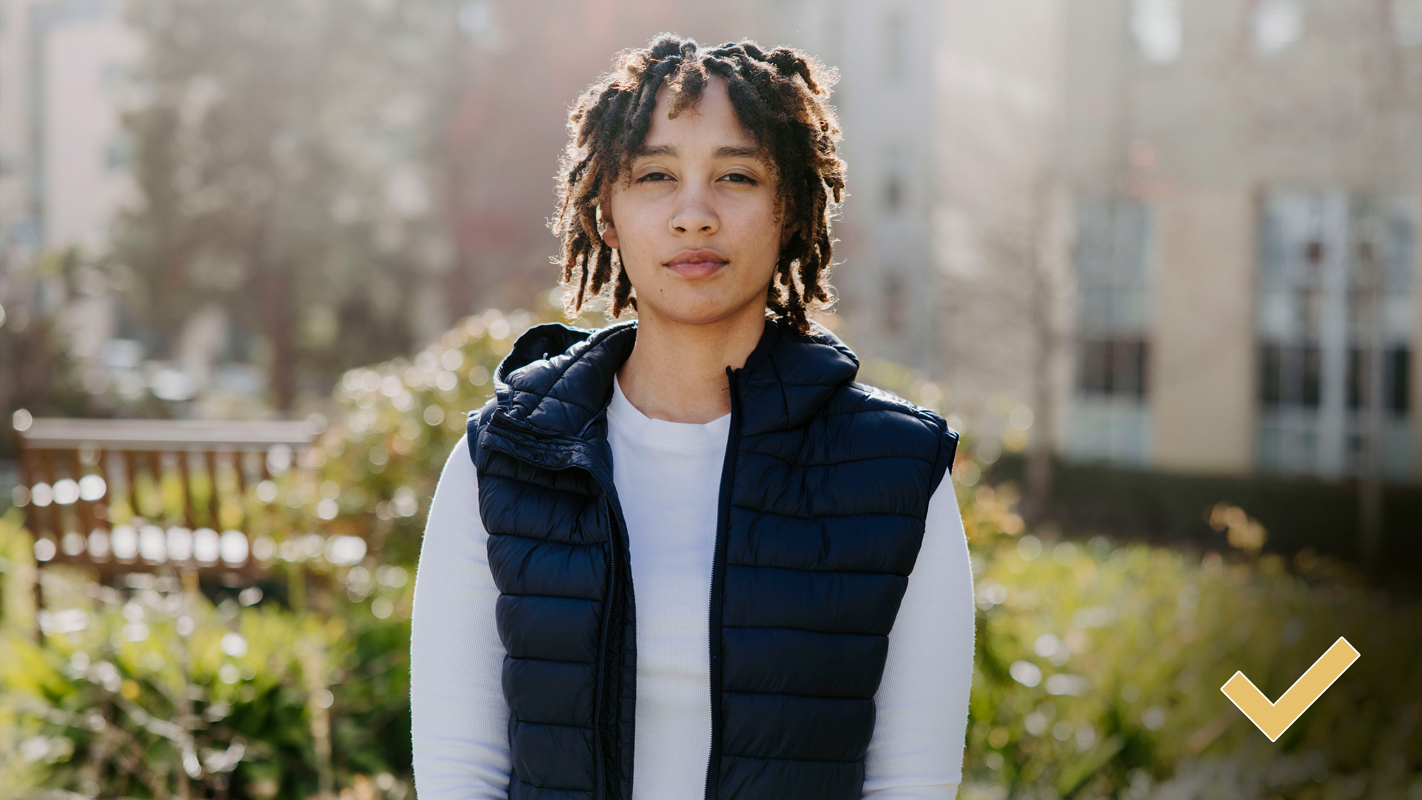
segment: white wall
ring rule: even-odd
[[[45,182],[45,246],[58,249],[76,243],[92,254],[105,243],[109,225],[119,207],[135,196],[127,165],[120,163],[110,166],[107,162],[109,148],[120,146],[123,139],[116,102],[125,66],[136,60],[140,45],[134,33],[112,14],[57,24],[43,42],[45,63],[43,112],[45,136],[44,166]]]

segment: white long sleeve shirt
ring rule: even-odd
[[[708,636],[710,582],[721,470],[729,429],[729,415],[704,424],[677,423],[646,417],[631,404],[616,383],[607,418],[616,487],[626,522],[637,625],[637,685],[634,754],[634,800],[693,800],[702,796],[711,737]],[[507,732],[509,710],[500,686],[504,650],[496,629],[494,608],[498,593],[487,561],[486,538],[478,507],[477,477],[464,436],[449,456],[431,504],[416,575],[411,648],[412,735],[416,787],[420,800],[507,800],[511,768]],[[875,697],[876,721],[866,758],[863,796],[868,800],[941,800],[954,797],[961,777],[974,649],[974,611],[971,568],[963,525],[950,478],[946,475],[930,501],[922,546],[891,633],[883,678]]]

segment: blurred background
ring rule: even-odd
[[[0,704],[0,797],[411,798],[407,620],[423,522],[439,471],[515,337],[532,323],[563,318],[549,220],[569,104],[624,49],[668,30],[711,44],[743,38],[801,48],[834,68],[849,195],[835,228],[837,311],[820,319],[862,357],[860,378],[942,412],[965,436],[954,474],[973,555],[979,647],[960,797],[1422,798],[1422,415],[1418,414],[1422,252],[1422,0],[528,0],[0,0],[0,412]],[[1269,742],[1218,690],[1237,669],[1275,699],[1340,635],[1363,656],[1278,742]]]

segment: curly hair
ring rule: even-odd
[[[558,208],[550,227],[561,239],[562,284],[568,288],[563,311],[572,319],[589,301],[611,287],[608,316],[615,319],[628,307],[636,310],[636,298],[619,255],[604,243],[598,231],[600,209],[604,209],[617,182],[626,177],[651,125],[658,89],[667,81],[673,96],[669,118],[696,107],[711,75],[725,79],[736,116],[768,157],[776,177],[780,213],[794,231],[781,249],[766,300],[768,312],[802,333],[809,331],[808,309],[827,310],[835,300],[828,280],[832,262],[831,220],[836,216],[843,198],[845,165],[835,151],[841,135],[834,110],[828,103],[829,89],[838,80],[837,72],[797,49],[781,46],[767,52],[748,38],[707,49],[688,38],[662,32],[644,48],[630,48],[617,53],[613,68],[579,95],[568,116],[569,142],[561,160],[557,182]]]

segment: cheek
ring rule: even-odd
[[[753,243],[756,250],[763,255],[768,253],[772,258],[778,254],[780,248],[783,220],[776,220],[774,207],[769,204],[757,204],[756,208],[739,221],[738,226],[741,232],[740,238],[747,243]]]
[[[638,198],[626,198],[618,207],[619,214],[616,218],[621,250],[627,255],[634,255],[648,249],[643,243],[653,240],[660,224],[664,226],[666,217],[657,205]]]

